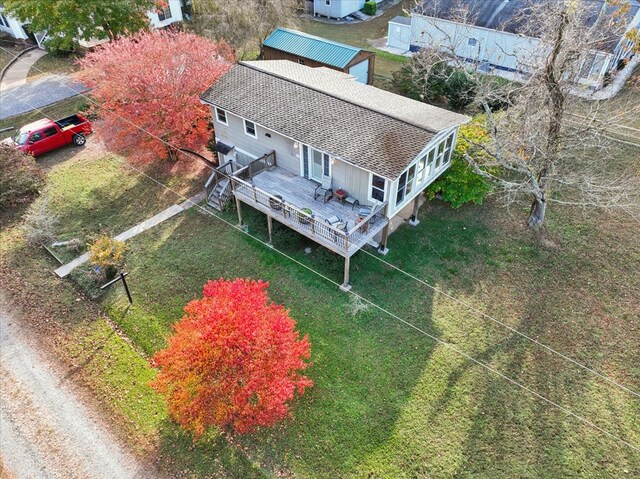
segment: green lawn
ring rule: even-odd
[[[28,78],[31,80],[44,75],[51,74],[70,74],[77,71],[78,67],[75,63],[76,55],[60,56],[49,54],[38,59],[28,72]]]
[[[101,319],[91,321],[66,313],[55,316],[69,338],[58,345],[81,376],[98,394],[141,452],[153,451],[163,468],[191,477],[259,477],[263,475],[308,478],[343,477],[492,477],[633,477],[640,474],[640,455],[500,378],[369,305],[212,216],[194,209],[130,240],[126,268],[135,303],[130,309],[119,285],[100,301],[127,341]],[[456,211],[436,202],[422,208],[418,228],[403,227],[391,236],[387,260],[539,340],[637,390],[640,384],[638,297],[640,261],[639,227],[624,217],[597,215],[587,217],[577,210],[551,209],[546,235],[541,240],[522,227],[525,209],[508,212],[490,202]],[[146,386],[153,372],[139,354],[149,355],[164,345],[172,323],[180,317],[184,304],[199,295],[204,281],[221,277],[249,277],[269,280],[272,299],[289,307],[301,331],[311,337],[313,366],[308,371],[316,386],[293,404],[293,418],[271,430],[230,440],[213,434],[198,446],[169,422],[161,399]],[[640,443],[640,401],[455,303],[362,252],[353,258],[352,272],[354,292],[462,350],[632,443]],[[105,162],[90,177],[84,161],[70,161],[51,166],[48,196],[73,232],[91,230],[105,221],[123,227],[133,221],[132,210],[118,211],[119,200],[136,204],[141,217],[155,209],[152,202],[164,194]],[[53,302],[47,310],[79,309],[72,284],[51,279],[52,263],[43,253],[26,249],[10,224],[3,232],[0,262],[4,284],[15,280],[15,270],[29,277],[28,287],[19,282],[14,294],[33,304]],[[337,282],[341,278],[342,260],[276,223],[275,247]],[[244,212],[252,233],[265,240],[267,223],[262,215],[248,209]],[[126,186],[113,198],[101,194],[118,189],[114,177]],[[222,217],[235,224],[233,211]]]

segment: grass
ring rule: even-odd
[[[43,253],[25,248],[16,226],[5,226],[0,253],[3,288],[33,309],[46,305],[45,325],[55,324],[64,330],[65,340],[55,340],[76,375],[90,385],[142,454],[151,452],[164,469],[178,471],[186,477],[436,477],[631,477],[640,474],[639,455],[437,343],[362,300],[338,291],[335,286],[213,217],[193,209],[131,240],[126,266],[135,303],[129,308],[119,285],[100,300],[111,319],[87,318],[91,306],[71,284],[51,279],[52,262]],[[418,228],[403,227],[390,237],[388,261],[636,390],[640,384],[638,302],[640,259],[638,226],[621,217],[600,215],[584,216],[577,210],[551,208],[546,236],[542,240],[520,226],[526,211],[515,210],[512,216],[491,203],[454,211],[437,203],[422,208]],[[293,404],[293,417],[274,429],[232,439],[214,434],[196,446],[168,420],[163,401],[147,386],[154,373],[144,358],[165,345],[171,324],[180,317],[184,304],[200,294],[201,285],[209,279],[238,276],[268,279],[272,299],[289,307],[301,332],[311,337],[314,389]],[[354,292],[568,408],[633,443],[640,443],[640,404],[630,396],[455,303],[362,252],[351,262]],[[156,210],[150,206],[164,191],[147,187],[142,178],[129,177],[106,160],[92,176],[90,160],[73,160],[49,166],[50,183],[46,193],[69,231],[90,231],[106,219],[121,227]],[[274,246],[337,282],[341,279],[342,260],[275,222]],[[262,215],[245,207],[244,215],[253,235],[266,239],[266,221]],[[138,207],[121,213],[116,206],[121,201]],[[638,158],[638,153],[625,149],[619,156]],[[222,217],[235,224],[233,210]],[[125,188],[117,189],[116,177]]]
[[[75,63],[76,58],[74,55],[62,56],[47,54],[36,61],[29,71],[27,77],[29,81],[45,75],[54,74],[71,74],[77,71],[78,67]]]
[[[373,48],[369,41],[387,36],[388,21],[394,17],[403,13],[403,9],[409,8],[414,2],[405,0],[387,9],[383,15],[366,22],[359,22],[351,24],[340,24],[328,23],[306,19],[299,20],[297,27],[304,32],[370,50],[374,50],[376,54],[375,65],[376,85],[381,86],[389,82],[394,72],[400,68],[407,58],[399,55],[395,55]]]

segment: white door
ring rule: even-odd
[[[357,81],[366,84],[368,83],[369,65],[369,58],[349,68],[349,74],[355,76]]]
[[[311,170],[310,175],[311,179],[321,182],[323,173],[323,156],[321,152],[312,149],[312,159]]]

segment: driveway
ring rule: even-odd
[[[138,463],[137,459],[121,446],[106,428],[76,396],[62,376],[56,372],[46,359],[38,354],[19,327],[14,315],[9,312],[0,292],[0,447],[2,471],[7,477],[26,478],[152,478],[158,476],[153,471]]]
[[[82,83],[76,81],[65,75],[51,75],[32,81],[27,80],[28,72],[38,59],[47,54],[39,49],[34,49],[24,54],[6,70],[0,82],[0,120],[16,115],[25,113],[77,95],[88,90]]]

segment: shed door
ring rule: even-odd
[[[368,83],[369,59],[367,59],[353,66],[349,70],[349,74],[356,76],[358,82],[366,84]]]

